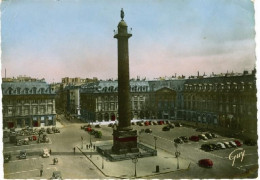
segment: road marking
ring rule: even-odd
[[[39,171],[40,168],[37,169],[34,169],[25,171],[21,171],[12,173],[5,173],[5,175],[9,175],[23,173],[35,171]],[[56,167],[50,167],[45,169],[49,170],[47,169],[52,169],[53,168],[57,171]]]
[[[39,158],[27,158],[25,159],[21,159],[8,161],[10,162],[14,162],[25,161],[26,159],[26,161],[30,160],[34,159],[32,160],[37,159],[41,159]]]
[[[44,148],[35,148],[33,149],[24,149],[12,151],[4,151],[4,153],[17,152],[21,151],[22,150],[31,150],[42,149]]]
[[[18,147],[31,146],[39,145],[48,144],[52,144],[52,142],[50,139],[49,143],[41,143],[31,144],[27,145],[15,146],[4,147],[5,149],[10,148]]]

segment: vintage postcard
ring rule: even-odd
[[[229,179],[258,178],[257,82],[259,46],[256,39],[257,35],[256,5],[260,3],[252,0],[124,0],[1,0],[1,62],[2,152],[2,178],[7,179]]]

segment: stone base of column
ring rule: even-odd
[[[139,150],[137,146],[137,131],[135,130],[130,130],[126,131],[122,130],[113,130],[113,141],[112,152],[116,154],[117,154],[136,153],[140,151]]]

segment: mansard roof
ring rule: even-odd
[[[35,82],[3,82],[2,85],[2,94],[5,95],[14,95],[31,94],[55,94],[55,92],[50,86],[50,85],[45,82],[37,81]]]

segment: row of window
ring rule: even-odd
[[[3,104],[6,105],[11,105],[16,103],[17,104],[30,104],[45,103],[53,103],[54,100],[50,99],[37,99],[39,100],[35,99],[30,100],[26,99],[27,100],[22,100],[18,99],[20,100],[13,100],[15,101],[11,100],[3,100]]]
[[[22,106],[24,107],[18,106],[20,107],[3,107],[3,114],[6,115],[10,116],[13,115],[27,115],[32,114],[30,115],[41,114],[45,114],[45,113],[49,114],[53,113],[53,106],[47,106],[47,108],[46,110],[46,106],[39,106],[39,108],[36,106],[32,106],[30,110],[30,106]]]
[[[252,82],[246,83],[241,82],[240,84],[234,83],[230,83],[222,84],[224,83],[218,84],[217,83],[213,85],[211,84],[185,84],[185,90],[216,90],[242,90],[242,91],[246,89],[250,89],[250,90],[256,87]]]
[[[51,93],[51,88],[46,88],[48,89],[42,88],[41,88],[37,90],[37,88],[35,87],[31,88],[33,89],[26,88],[22,90],[21,88],[12,89],[11,87],[7,89],[6,93],[9,95],[18,94],[16,95],[25,94],[46,94]]]

